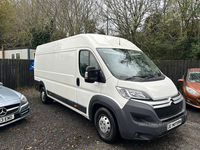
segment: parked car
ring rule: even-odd
[[[29,116],[29,104],[25,96],[18,92],[13,90],[6,87],[0,82],[0,127],[4,126],[22,119],[28,116]]]
[[[180,87],[180,89],[185,99],[187,104],[197,108],[200,108],[200,68],[190,68],[192,69],[188,69],[183,76],[182,79],[177,80],[180,82],[181,82]]]

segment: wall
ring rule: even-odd
[[[15,54],[16,56],[16,53],[20,53],[20,59],[28,59],[30,58],[30,60],[34,60],[34,54],[36,50],[34,48],[30,48],[26,47],[28,48],[24,47],[26,48],[17,48],[5,49],[4,52],[4,58],[7,59],[11,59],[11,54]],[[0,60],[2,57],[2,50],[0,50]],[[28,49],[30,52],[30,57],[27,55],[29,55]]]
[[[30,49],[30,60],[34,60],[34,55],[36,51],[35,49]]]
[[[28,53],[27,55],[27,49],[23,49],[19,50],[5,50],[4,53],[5,59],[11,59],[11,54],[21,53],[20,54],[20,59],[29,59],[27,57]]]

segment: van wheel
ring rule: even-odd
[[[111,113],[107,109],[102,107],[103,108],[99,108],[95,114],[94,120],[96,129],[98,134],[102,140],[108,143],[112,143],[116,141],[118,136],[118,132],[117,125]]]
[[[49,104],[51,101],[49,97],[47,97],[45,88],[43,86],[40,91],[40,98],[43,104]]]

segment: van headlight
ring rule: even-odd
[[[136,99],[147,100],[151,100],[150,96],[147,94],[145,92],[131,89],[128,89],[120,87],[116,87],[116,88],[122,97],[126,98],[127,99]]]
[[[199,95],[199,93],[193,89],[189,87],[186,86],[186,90],[190,93],[194,95]]]
[[[27,100],[25,96],[23,95],[22,94],[20,98],[21,104],[21,105],[25,105],[23,104],[27,103]]]

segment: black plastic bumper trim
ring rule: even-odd
[[[77,109],[82,112],[86,114],[87,111],[85,110],[87,110],[86,107],[83,106],[68,99],[56,94],[52,92],[47,90],[47,94],[52,97],[59,100],[68,105]]]

